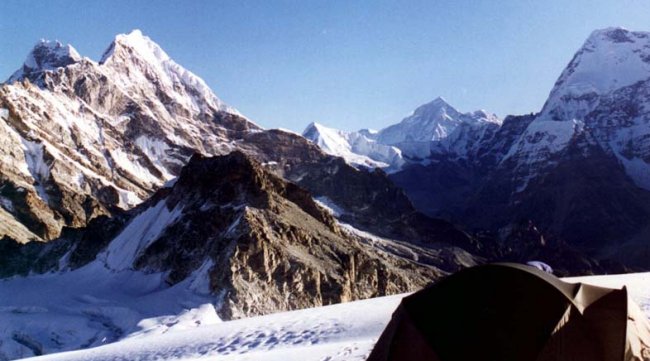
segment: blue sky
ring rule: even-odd
[[[158,43],[179,63],[205,79],[219,97],[265,127],[280,127],[301,131],[312,120],[343,129],[380,128],[400,120],[419,105],[441,96],[462,111],[485,109],[501,116],[539,111],[558,75],[593,29],[613,26],[650,31],[650,0],[614,0],[404,1],[143,1],[25,1],[3,0],[0,5],[0,78],[5,79],[21,65],[26,55],[39,38],[56,39],[71,44],[83,55],[97,60],[116,34],[138,28]]]

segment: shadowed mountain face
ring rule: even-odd
[[[585,254],[645,268],[650,267],[646,256],[649,243],[647,221],[650,217],[649,149],[650,119],[650,34],[619,29],[606,29],[594,32],[577,53],[558,80],[541,112],[533,116],[507,117],[492,138],[477,142],[478,152],[460,156],[453,152],[432,153],[428,165],[412,164],[391,175],[393,181],[405,189],[417,208],[431,216],[443,217],[473,228],[497,230],[523,220],[531,220],[543,233],[554,234]]]

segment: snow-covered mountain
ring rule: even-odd
[[[152,328],[161,333],[179,323],[179,327],[191,327],[205,315],[229,319],[402,292],[418,288],[442,274],[480,262],[475,238],[445,221],[429,218],[416,211],[405,195],[379,170],[354,168],[340,158],[329,155],[302,136],[281,130],[264,130],[221,102],[200,79],[172,61],[163,50],[139,31],[117,36],[99,62],[78,56],[71,46],[40,41],[24,65],[0,89],[0,278],[22,280],[32,274],[41,284],[80,286],[61,291],[48,306],[32,304],[26,285],[4,310],[9,321],[0,334],[0,351],[10,358],[39,353],[89,347],[113,341],[134,330]],[[32,316],[26,326],[13,316],[23,311]],[[184,308],[196,309],[199,301],[213,306],[178,315]],[[336,209],[336,219],[313,199]],[[70,324],[57,330],[58,322]]]
[[[22,67],[13,74],[6,82],[11,83],[27,78],[32,79],[33,82],[38,82],[42,80],[46,71],[52,71],[81,61],[81,57],[75,49],[70,45],[64,45],[57,41],[53,42],[44,39],[35,45],[33,49],[27,57]]]
[[[27,57],[25,64],[0,87],[0,145],[2,183],[0,190],[2,205],[0,216],[4,223],[23,226],[7,227],[2,233],[20,241],[52,239],[58,235],[62,226],[82,226],[97,215],[111,213],[114,207],[129,208],[140,202],[165,182],[174,177],[192,153],[221,154],[234,149],[230,141],[243,132],[258,131],[258,127],[221,102],[201,79],[176,64],[155,43],[135,29],[130,35],[117,35],[99,63],[82,57],[69,45],[45,41],[39,42]]]
[[[529,219],[546,233],[560,238],[596,257],[614,259],[644,267],[650,266],[638,250],[649,242],[650,232],[646,220],[650,215],[650,80],[650,33],[630,31],[621,27],[593,31],[560,75],[539,114],[507,117],[503,121],[485,112],[461,113],[439,98],[416,109],[413,114],[399,123],[374,133],[359,131],[361,135],[380,144],[394,146],[401,151],[405,163],[396,171],[390,171],[390,178],[405,190],[418,210],[476,229],[486,229],[497,232]],[[377,161],[367,153],[357,153]],[[316,142],[326,147],[323,141]]]
[[[475,152],[478,144],[491,137],[501,124],[501,120],[495,115],[481,110],[470,113],[462,113],[448,104],[443,98],[439,97],[434,100],[417,108],[413,113],[398,123],[378,131],[362,130],[354,132],[347,132],[326,127],[320,124],[312,123],[303,131],[303,136],[317,144],[327,153],[343,157],[351,164],[384,168],[391,173],[399,169],[410,161],[416,162],[441,153],[453,153],[462,158],[468,157],[470,153]]]
[[[319,146],[326,153],[344,158],[350,164],[357,166],[362,166],[372,168],[383,168],[389,172],[399,169],[405,162],[399,149],[395,147],[382,144],[368,137],[371,133],[364,134],[360,132],[347,132],[326,127],[317,123],[311,123],[304,131],[302,135]]]
[[[454,138],[456,142],[463,137],[463,131],[458,131],[458,127],[466,127],[481,128],[488,125],[498,126],[500,122],[499,118],[484,111],[478,111],[471,113],[461,113],[443,99],[439,97],[432,101],[419,107],[409,116],[405,118],[399,123],[390,126],[379,131],[376,137],[379,143],[396,146],[406,155],[417,158],[426,158],[430,156],[432,148],[445,147],[448,139]]]
[[[629,261],[634,257],[638,265],[649,266],[634,249],[648,243],[647,219],[650,215],[650,142],[650,33],[629,31],[621,28],[609,28],[592,32],[557,80],[542,110],[537,115],[507,117],[501,126],[473,145],[474,151],[461,160],[454,152],[440,152],[433,155],[431,166],[412,166],[392,176],[393,180],[406,189],[416,206],[431,215],[444,216],[475,227],[494,229],[522,219],[531,219],[546,232],[558,235],[592,254]]]
[[[650,72],[650,33],[629,31],[622,28],[607,28],[594,31],[579,50],[557,80],[540,114],[540,118],[548,117],[555,120],[561,120],[582,119],[598,105],[600,96],[604,95],[647,79]]]
[[[554,155],[564,150],[577,138],[584,135],[609,154],[615,155],[625,168],[627,174],[639,186],[649,190],[648,176],[650,167],[644,159],[650,160],[644,141],[650,133],[647,114],[650,73],[650,33],[628,31],[620,27],[594,31],[561,74],[541,111],[515,145],[509,149],[503,161],[513,158],[518,167],[527,169],[519,177],[519,189],[524,190],[528,179],[535,177],[538,168],[543,168]]]

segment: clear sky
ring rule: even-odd
[[[462,111],[485,109],[501,116],[539,111],[558,75],[593,29],[613,26],[650,31],[650,0],[538,0],[478,1],[463,0],[435,1],[272,1],[42,1],[2,0],[0,4],[0,78],[5,79],[21,65],[32,46],[41,38],[54,39],[71,44],[83,55],[97,61],[116,34],[139,28],[167,51],[172,58],[204,79],[220,98],[265,127],[280,127],[301,131],[311,120],[348,130],[370,127],[377,129],[399,121],[419,105],[441,96]]]

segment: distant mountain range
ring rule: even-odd
[[[351,164],[361,164],[355,159],[367,157],[366,167],[374,162],[390,172],[392,180],[406,191],[416,208],[431,216],[448,219],[470,228],[499,232],[515,222],[530,221],[544,233],[560,238],[589,255],[647,267],[650,247],[648,222],[650,211],[650,33],[629,31],[621,28],[609,28],[593,32],[559,77],[541,111],[533,115],[506,117],[503,121],[485,112],[461,113],[440,98],[422,106],[399,123],[373,133],[366,131],[343,133],[318,125],[310,125],[303,134],[328,153],[344,157]],[[386,158],[384,154],[367,150],[388,147],[401,157]],[[333,142],[334,134],[345,134]]]

